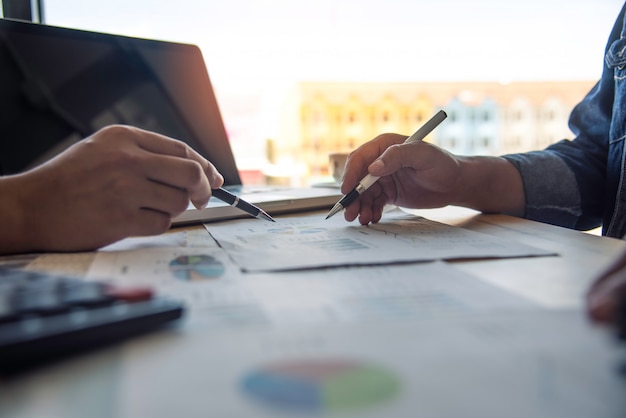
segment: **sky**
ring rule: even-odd
[[[604,48],[611,28],[623,2],[615,0],[526,0],[517,2],[500,0],[317,0],[309,2],[297,0],[109,0],[100,2],[80,0],[44,0],[46,23],[128,35],[197,44],[202,50],[212,79],[218,91],[239,92],[269,92],[299,81],[431,81],[464,80],[473,81],[568,80],[595,79],[600,76]]]

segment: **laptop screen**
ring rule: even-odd
[[[241,182],[214,93],[200,50],[193,45],[141,39],[0,19],[0,128],[0,170],[4,175],[21,172],[54,156],[75,142],[110,124],[126,124],[157,132],[186,142],[213,163],[224,176],[226,185],[237,185]]]

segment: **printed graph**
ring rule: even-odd
[[[341,251],[345,251],[364,250],[369,248],[369,247],[358,241],[348,238],[335,238],[333,239],[319,240],[311,242],[303,242],[300,244],[307,246],[325,250],[331,253]]]
[[[303,225],[295,225],[297,226],[292,226],[276,227],[268,229],[267,232],[274,234],[291,235],[301,235],[316,234],[326,232],[327,228],[317,226]]]
[[[306,412],[325,413],[346,411],[367,408],[390,400],[397,396],[401,387],[401,382],[395,375],[381,367],[363,362],[343,359],[288,361],[267,365],[249,373],[242,381],[242,390],[245,395],[254,400],[276,409],[288,410],[294,412]]]
[[[176,278],[184,281],[203,280],[220,277],[224,274],[225,268],[223,264],[220,261],[209,255],[201,255],[181,255],[170,261],[169,266],[171,272]]]

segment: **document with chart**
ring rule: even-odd
[[[417,216],[401,213],[390,214],[378,224],[363,226],[356,223],[348,223],[339,217],[326,220],[318,215],[310,215],[282,218],[276,223],[248,219],[214,224],[205,224],[206,229],[243,271],[271,271],[318,268],[338,266],[369,265],[469,258],[495,258],[552,255],[547,251],[504,239],[436,222]]]

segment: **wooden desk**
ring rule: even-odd
[[[0,417],[135,417],[264,417],[289,416],[428,417],[620,417],[626,415],[626,376],[619,372],[625,348],[617,345],[609,332],[589,324],[584,315],[583,296],[594,277],[626,246],[624,242],[501,215],[484,215],[458,208],[439,210],[415,211],[427,218],[502,237],[558,253],[558,256],[495,260],[454,261],[449,264],[505,295],[516,295],[533,307],[472,314],[381,322],[365,320],[350,322],[248,327],[220,329],[202,321],[186,321],[177,328],[138,338],[120,345],[71,359],[0,384]],[[376,364],[396,377],[395,384],[386,394],[354,399],[336,403],[310,399],[306,412],[294,413],[263,404],[249,394],[255,384],[278,385],[270,372],[293,362],[308,379],[309,391],[320,389],[332,394],[339,382],[325,375],[349,366],[365,372],[365,365]],[[306,361],[318,361],[317,373],[305,368]],[[346,401],[355,408],[343,410]]]

